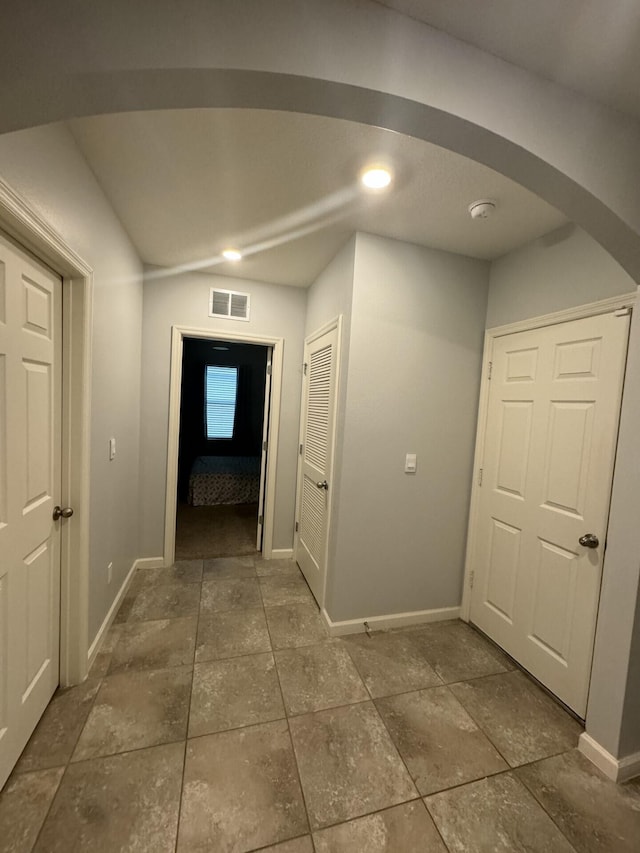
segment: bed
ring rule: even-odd
[[[244,504],[258,502],[260,479],[260,457],[208,456],[199,456],[193,463],[189,479],[188,501],[190,505],[197,506]]]

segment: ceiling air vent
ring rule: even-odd
[[[250,298],[250,294],[246,293],[214,289],[212,288],[210,292],[210,303],[209,316],[214,317],[221,317],[229,319],[249,321]]]

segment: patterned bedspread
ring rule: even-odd
[[[193,463],[189,481],[189,503],[194,506],[254,503],[258,502],[260,475],[260,457],[199,456]]]

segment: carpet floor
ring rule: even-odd
[[[176,560],[248,555],[256,555],[257,504],[252,504],[229,506],[207,506],[195,507],[185,504],[178,505],[176,532]]]

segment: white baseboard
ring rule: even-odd
[[[270,559],[293,559],[293,548],[287,549],[272,549]]]
[[[618,759],[613,756],[588,734],[585,732],[580,735],[578,747],[581,752],[609,778],[618,783],[622,783],[640,775],[640,752]]]
[[[426,623],[457,619],[460,615],[460,606],[384,615],[334,622],[329,616],[325,608],[321,611],[328,629],[330,636],[342,636],[357,633],[362,633],[366,630],[364,625],[365,621],[371,630],[382,630]]]
[[[164,559],[161,555],[160,557],[156,557],[140,558],[135,561],[134,565],[136,569],[153,569],[166,567]]]
[[[137,568],[139,567],[139,563],[145,561],[135,560],[132,565],[115,598],[96,636],[90,646],[88,652],[88,668],[90,669],[100,649],[106,635],[113,622],[121,604],[132,581]]]

